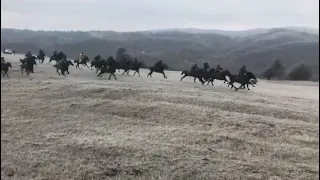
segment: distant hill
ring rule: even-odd
[[[78,31],[70,31],[66,32],[56,31],[39,31],[8,29],[1,29],[1,49],[8,48],[14,49],[18,52],[25,53],[30,50],[36,54],[41,47],[45,51],[47,55],[51,55],[54,50],[62,50],[71,58],[77,57],[82,51],[92,57],[98,54],[104,57],[114,55],[118,47],[125,47],[132,56],[136,56],[144,61],[147,65],[151,65],[157,60],[162,59],[169,65],[171,69],[177,70],[188,69],[194,63],[202,64],[204,61],[208,61],[212,66],[216,66],[217,62],[234,72],[238,70],[241,65],[246,64],[249,70],[259,74],[277,59],[281,59],[289,70],[291,68],[302,62],[314,67],[319,65],[319,38],[318,29],[306,28],[286,27],[288,28],[256,29],[241,31],[205,30],[201,29],[175,29],[155,30],[136,32],[93,31],[84,32]],[[319,71],[317,67],[314,72],[318,75]]]

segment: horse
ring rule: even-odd
[[[160,65],[158,61],[156,64],[149,68],[150,71],[147,76],[148,77],[150,76],[152,79],[152,73],[154,72],[159,73],[163,75],[166,80],[167,78],[164,72],[165,71],[163,70],[168,68],[167,64],[163,63],[161,64]]]
[[[130,66],[132,62],[131,60],[126,60],[128,61],[122,62],[117,61],[117,67],[118,65],[117,70],[118,68],[120,72],[120,69],[123,69],[124,70],[122,74],[123,76],[125,72],[127,75],[128,76],[129,76]]]
[[[214,75],[216,72],[217,71],[213,68],[212,68],[208,71],[204,71],[203,79],[204,77],[204,79],[207,83],[207,85],[209,85],[210,81],[213,86],[214,84],[213,83],[214,79]]]
[[[55,54],[54,54],[50,57],[49,64],[52,60],[56,60],[54,61],[58,62],[62,60],[67,58],[65,54],[61,51],[59,53]]]
[[[242,87],[245,88],[245,84],[247,86],[247,90],[251,90],[249,88],[249,84],[253,86],[254,87],[256,86],[252,85],[258,82],[256,81],[258,81],[255,75],[251,72],[249,72],[245,73],[245,74],[241,76],[242,75],[238,76],[237,80],[236,78],[236,83],[237,81],[240,85],[239,87],[235,89],[236,91]],[[253,79],[255,81],[250,81]]]
[[[68,70],[69,70],[69,67],[70,65],[73,66],[75,65],[71,62],[73,61],[67,60],[63,60],[54,65],[52,66],[56,68],[56,71],[59,75],[60,76],[59,70],[60,70],[62,75],[66,76],[65,73],[66,72],[68,74],[70,74]]]
[[[45,58],[45,55],[41,54],[40,54],[38,55],[37,56],[38,61],[39,59],[39,63],[43,63]]]
[[[85,65],[90,69],[92,70],[92,67],[91,67],[86,63],[90,62],[90,61],[87,55],[84,55],[83,59],[81,60],[78,59],[74,60],[74,63],[76,63],[76,69],[80,69],[80,65],[79,67],[80,64]]]
[[[189,71],[185,70],[181,72],[181,75],[183,75],[180,80],[181,82],[185,77],[189,76],[194,77],[194,82],[195,84],[197,77],[201,83],[204,84],[204,82],[203,78],[205,73],[204,69],[200,68],[201,69],[191,70]]]
[[[111,80],[111,76],[113,76],[115,79],[116,81],[117,79],[115,75],[116,70],[118,66],[118,63],[113,59],[114,58],[110,56],[102,67],[102,69],[101,69],[99,74],[96,76],[101,78],[102,76],[102,74],[106,73],[110,73],[109,78],[107,79]]]
[[[225,84],[227,82],[228,82],[225,77],[229,75],[231,75],[231,73],[227,70],[223,70],[222,72],[214,69],[213,67],[207,74],[207,77],[205,78],[209,85],[210,81],[213,86],[213,83],[214,79],[221,80],[223,80]]]
[[[228,87],[231,86],[231,90],[233,88],[235,88],[236,91],[241,88],[245,89],[245,85],[247,85],[247,89],[250,90],[249,87],[249,85],[253,85],[251,86],[255,87],[254,85],[257,81],[256,77],[252,72],[248,72],[245,74],[241,76],[234,74],[233,75],[228,71],[226,70],[224,74],[224,75],[229,77],[230,81],[228,83]],[[236,82],[240,84],[240,85],[237,89],[233,84]],[[254,82],[250,80],[252,80],[253,78]]]
[[[129,71],[132,70],[134,70],[135,71],[133,75],[135,75],[137,72],[140,77],[140,73],[139,70],[142,66],[143,68],[143,63],[141,62],[135,61],[131,61],[127,67],[125,69],[124,67],[124,72],[123,71],[122,75],[125,73],[127,73],[127,75],[129,75]]]
[[[94,66],[96,69],[96,73],[98,73],[98,71],[102,69],[106,64],[106,60],[104,59],[93,59],[91,63],[90,69],[91,68],[92,70]]]
[[[9,68],[12,68],[12,66],[10,62],[1,62],[1,72],[3,75],[4,78],[5,76],[6,75],[9,79],[8,72]]]
[[[37,64],[35,59],[37,58],[34,56],[30,56],[32,57],[21,59],[20,58],[20,62],[23,64],[20,65],[21,69],[21,73],[23,74],[23,70],[25,70],[28,76],[30,72],[33,73],[34,73],[34,65],[38,65]]]

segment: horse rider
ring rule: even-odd
[[[198,64],[194,64],[191,68],[191,71],[194,71],[199,69],[197,65]]]
[[[39,50],[39,55],[40,57],[44,56],[44,53],[42,49]]]
[[[83,52],[82,51],[79,57],[79,62],[83,62],[82,61],[84,57],[85,56]]]
[[[219,63],[216,68],[216,71],[219,72],[220,70],[224,70],[220,67]]]
[[[244,75],[247,73],[246,66],[245,65],[241,67],[238,74],[239,76]]]
[[[101,60],[101,57],[99,53],[98,55],[94,57],[94,60]]]
[[[160,61],[156,62],[154,66],[163,66],[163,63],[161,59]]]
[[[5,61],[4,57],[1,57],[1,63],[5,63]]]
[[[203,67],[204,65],[204,70],[210,69],[209,68],[209,63],[208,62],[204,62]]]
[[[30,51],[26,53],[25,56],[27,58],[28,58],[32,56],[31,51]]]

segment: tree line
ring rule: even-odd
[[[274,79],[283,80],[283,79],[288,80],[315,80],[313,79],[312,78],[312,71],[311,67],[306,65],[302,63],[288,71],[282,63],[281,60],[278,59],[274,61],[274,63],[263,72],[262,76],[268,80]]]

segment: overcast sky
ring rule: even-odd
[[[319,0],[1,0],[1,28],[11,28],[43,30],[104,30],[127,31],[174,28],[185,28],[189,27],[207,29],[241,30],[253,28],[261,28],[291,26],[302,26],[319,28]]]

